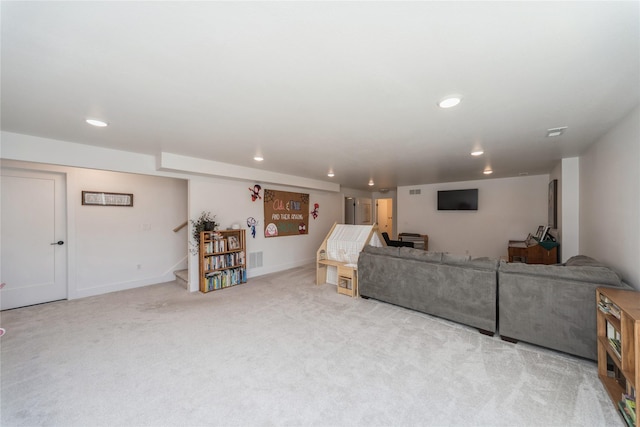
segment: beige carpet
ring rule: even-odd
[[[233,425],[422,426],[473,425],[496,426],[623,426],[597,377],[595,363],[521,343],[514,345],[480,334],[474,329],[372,300],[354,299],[336,293],[335,285],[314,286],[315,270],[310,266],[252,279],[245,285],[206,294],[190,294],[174,282],[79,300],[59,302],[2,312],[0,325],[8,331],[1,339],[1,426],[180,426]]]

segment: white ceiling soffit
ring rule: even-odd
[[[492,168],[492,178],[549,173],[562,158],[578,156],[636,107],[640,98],[640,2],[140,2],[50,2],[0,2],[2,125],[4,131],[157,156],[168,153],[365,190],[441,182],[486,179],[481,171]],[[463,97],[459,106],[442,110],[436,104],[452,93]],[[567,126],[564,135],[546,139],[547,129]],[[99,129],[85,123],[86,118],[101,119],[110,125]],[[484,149],[483,156],[470,157],[471,150]],[[258,164],[252,158],[259,153],[265,160]]]

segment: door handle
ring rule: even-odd
[[[51,245],[63,245],[64,243],[65,242],[61,240],[50,244]]]

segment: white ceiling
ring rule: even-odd
[[[561,158],[577,156],[640,103],[640,2],[62,2],[1,2],[2,130],[147,154],[173,153],[337,183],[353,189],[374,190],[405,185],[483,179],[485,166],[495,170],[491,178],[549,173]],[[443,111],[435,103],[452,92],[463,96],[460,106]],[[111,124],[106,128],[94,128],[83,122],[86,117],[102,118]],[[545,138],[547,128],[569,126],[563,137]],[[477,146],[487,153],[478,159],[468,155]],[[261,164],[252,159],[257,152],[266,158]],[[336,172],[333,179],[326,176],[330,169]]]

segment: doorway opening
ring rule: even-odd
[[[353,197],[345,197],[345,218],[344,220],[345,224],[349,224],[354,225],[356,224],[355,219],[356,221],[356,199]]]
[[[345,224],[358,225],[370,225],[375,223],[375,215],[371,198],[349,197],[345,197],[345,213],[344,218]]]
[[[375,204],[376,208],[376,221],[380,232],[387,232],[390,237],[394,239],[393,220],[393,201],[392,197],[387,199],[377,199]]]

